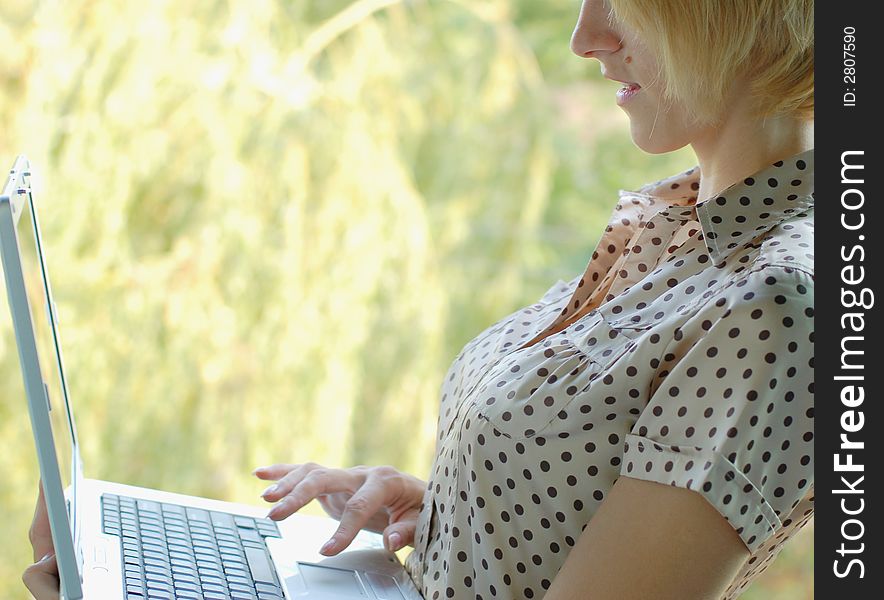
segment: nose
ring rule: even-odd
[[[570,47],[573,53],[580,57],[587,58],[595,58],[600,53],[609,52],[616,52],[622,46],[620,36],[609,26],[607,2],[600,0],[583,0],[577,23],[572,35]]]

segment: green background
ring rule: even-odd
[[[580,3],[575,0],[283,0],[151,2],[3,0],[0,11],[0,167],[24,151],[36,166],[42,226],[58,309],[68,374],[88,476],[254,504],[263,486],[248,474],[259,464],[313,460],[327,465],[390,464],[425,478],[430,466],[441,377],[463,345],[495,320],[538,299],[554,282],[582,273],[621,189],[631,189],[695,165],[690,149],[653,157],[631,145],[626,117],[613,101],[618,84],[600,78],[598,61],[579,60],[567,48]],[[19,576],[30,560],[27,538],[37,469],[5,294],[0,299],[0,529],[0,598],[26,598]],[[808,527],[743,598],[790,600],[812,598],[812,532]]]

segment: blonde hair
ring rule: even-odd
[[[718,121],[722,106],[735,78],[744,75],[750,84],[747,92],[753,98],[753,116],[760,118],[786,114],[804,120],[814,119],[814,0],[610,0],[611,10],[609,17],[612,26],[623,23],[636,32],[649,49],[657,53],[665,83],[664,97],[669,101],[681,101],[692,107],[697,122],[710,123]]]

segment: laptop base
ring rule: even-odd
[[[124,540],[133,541],[117,533],[116,524],[109,531],[101,499],[115,498],[132,499],[135,504],[154,510],[156,505],[164,506],[168,515],[182,507],[197,518],[204,514],[219,516],[226,515],[241,516],[240,522],[255,521],[269,536],[264,538],[272,563],[269,567],[281,587],[283,597],[292,600],[356,600],[423,600],[395,554],[384,549],[381,535],[365,531],[359,533],[347,550],[333,557],[325,557],[317,551],[338,527],[334,519],[297,514],[277,523],[278,537],[271,535],[265,520],[267,508],[221,501],[84,478],[78,490],[78,506],[82,516],[79,549],[82,553],[83,590],[85,598],[108,599],[157,600],[176,597],[175,592],[163,593],[163,587],[126,590]],[[259,546],[254,543],[245,555],[247,565],[250,553],[257,555]],[[268,573],[259,570],[258,576],[267,579]],[[254,597],[260,599],[260,592],[256,591]],[[266,599],[274,595],[267,590]]]

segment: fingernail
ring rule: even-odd
[[[53,553],[49,553],[42,557],[38,562],[41,563],[45,562],[50,559],[51,559],[54,554]]]
[[[327,555],[327,553],[331,551],[334,547],[336,543],[335,538],[331,538],[322,546],[320,550],[320,554]]]
[[[395,532],[390,534],[388,538],[389,540],[390,550],[394,552],[401,548],[402,541],[399,532]]]
[[[258,467],[253,470],[252,473],[254,476],[259,471],[266,469],[266,467],[261,466],[263,467]]]
[[[276,491],[278,486],[278,485],[274,484],[266,488],[261,494],[262,498]]]

